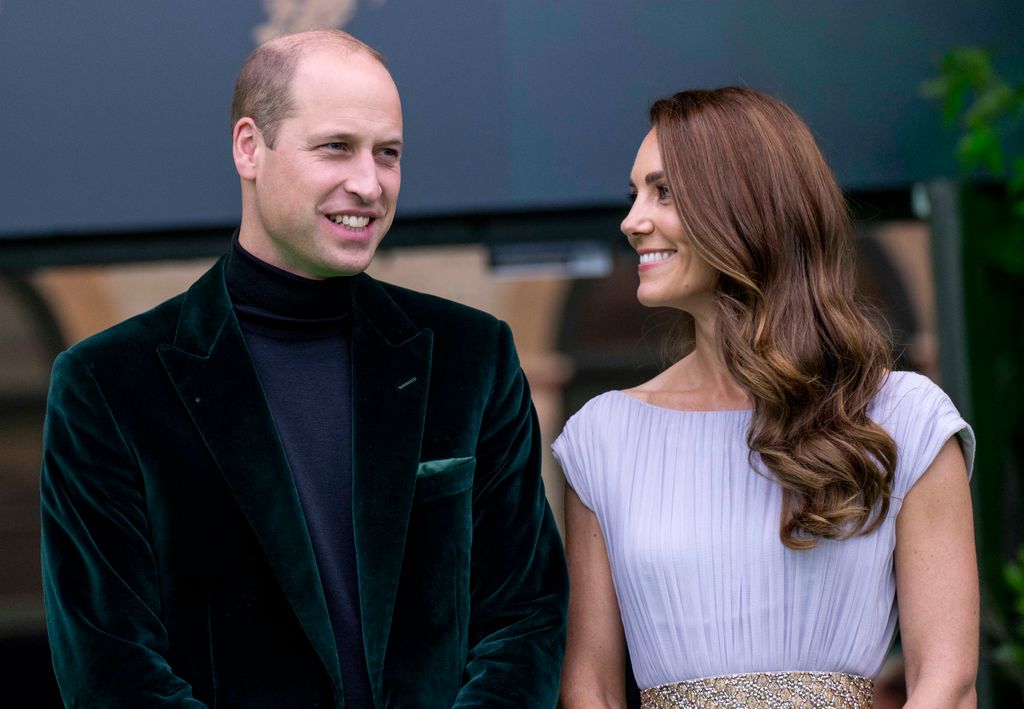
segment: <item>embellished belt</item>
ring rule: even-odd
[[[735,674],[695,679],[641,690],[641,709],[870,709],[872,705],[873,680],[864,677],[834,672],[770,672],[766,673]]]

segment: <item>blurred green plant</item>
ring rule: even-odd
[[[1008,612],[1001,610],[997,604],[989,602],[985,604],[984,617],[985,630],[995,642],[995,646],[992,659],[1001,669],[1021,687],[1024,688],[1024,548],[1022,548],[1015,559],[1006,564],[1003,569],[1003,576],[1015,599],[1013,609]]]
[[[1011,84],[995,70],[991,51],[983,48],[961,47],[947,52],[941,61],[938,75],[922,83],[922,96],[939,102],[946,126],[960,132],[956,153],[958,160],[966,176],[985,178],[1004,184],[1014,204],[1014,213],[1024,219],[1024,154],[1008,155],[1006,145],[1012,145],[1024,124],[1024,87]]]
[[[994,665],[1024,693],[1024,546],[1008,564],[1004,544],[1015,545],[1020,540],[1005,540],[1007,527],[1001,514],[1007,485],[1017,488],[1001,476],[1018,475],[1021,468],[1020,420],[1021,363],[1024,359],[1024,331],[1006,325],[1019,321],[1019,305],[1024,287],[1024,84],[1010,82],[996,71],[990,49],[963,47],[948,51],[941,60],[938,75],[921,84],[922,95],[938,103],[946,126],[958,133],[956,153],[964,181],[960,197],[965,298],[968,317],[970,376],[979,444],[977,464],[987,479],[977,484],[979,508],[987,511],[978,521],[980,558],[983,562],[983,623]]]

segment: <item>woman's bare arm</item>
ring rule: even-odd
[[[626,648],[620,613],[615,593],[603,535],[595,514],[584,506],[575,492],[567,485],[565,491],[566,548],[570,578],[569,624],[565,659],[563,665],[560,706],[566,709],[620,709],[626,706],[624,680],[625,654]]]
[[[976,706],[975,683],[979,649],[979,590],[970,493],[963,455],[955,439],[949,439],[932,464],[906,496],[896,524],[895,564],[901,635],[905,658],[909,708],[946,709],[972,708]]]

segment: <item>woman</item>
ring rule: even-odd
[[[639,256],[638,298],[643,305],[676,307],[692,321],[692,351],[655,378],[633,389],[599,395],[572,417],[553,448],[566,473],[567,550],[572,583],[569,636],[561,690],[564,708],[625,706],[622,671],[627,647],[645,707],[685,707],[870,706],[871,685],[894,635],[898,606],[910,707],[973,707],[978,643],[978,592],[968,480],[974,436],[942,391],[920,375],[891,371],[888,346],[853,299],[851,229],[843,198],[805,125],[781,102],[748,89],[682,92],[652,105],[651,129],[640,146],[631,176],[634,203],[621,228]]]

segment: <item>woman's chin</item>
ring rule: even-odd
[[[672,307],[671,303],[667,302],[664,296],[640,286],[637,291],[637,299],[640,304],[646,307],[652,308],[663,307]]]

